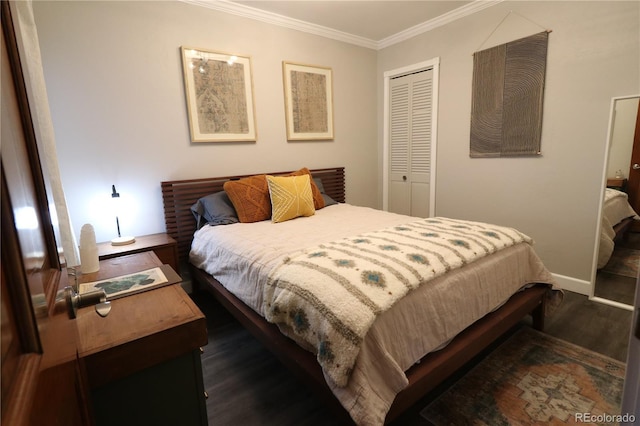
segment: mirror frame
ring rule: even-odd
[[[600,189],[600,197],[598,206],[595,237],[593,262],[592,267],[591,282],[589,300],[620,308],[633,311],[634,306],[595,296],[595,289],[597,273],[597,267],[600,239],[600,230],[603,212],[604,196],[607,179],[607,172],[615,114],[615,106],[617,101],[622,100],[636,98],[640,98],[640,94],[634,94],[636,95],[619,96],[611,98],[607,138],[605,150]]]

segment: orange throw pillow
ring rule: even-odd
[[[271,205],[268,184],[266,179],[266,175],[258,175],[238,180],[225,182],[223,188],[229,197],[238,215],[240,222],[247,223],[256,222],[266,220],[271,217]]]
[[[308,168],[305,167],[297,171],[291,173],[285,176],[297,176],[307,174],[310,176],[310,180],[315,209],[317,210],[321,209],[325,207],[325,202],[323,197],[319,189],[313,180],[311,173]]]
[[[233,181],[224,182],[223,188],[229,197],[237,213],[239,221],[243,223],[251,223],[266,220],[271,218],[272,208],[266,175],[262,174],[249,177]],[[305,167],[297,171],[282,176],[298,176],[306,174],[309,176],[314,204],[314,208],[318,210],[325,207],[324,199],[313,179],[309,169]]]

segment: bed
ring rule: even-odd
[[[625,234],[630,228],[633,222],[640,219],[628,202],[628,196],[625,192],[612,188],[605,188],[600,231],[600,238],[597,268],[601,269],[607,264],[615,248],[615,243],[625,238]]]
[[[326,346],[317,346],[294,332],[300,318],[290,314],[293,322],[277,325],[266,320],[265,316],[274,317],[271,304],[274,291],[267,291],[256,282],[285,283],[298,272],[287,269],[284,264],[306,265],[309,257],[318,257],[325,261],[318,253],[344,251],[344,247],[332,245],[343,238],[351,238],[349,251],[359,242],[381,238],[379,232],[405,232],[416,219],[345,204],[344,167],[310,170],[313,180],[323,187],[322,196],[337,203],[317,210],[313,215],[275,224],[270,221],[224,226],[205,226],[199,229],[191,208],[203,197],[223,191],[224,183],[248,178],[252,175],[161,182],[167,230],[178,242],[181,261],[188,263],[193,283],[210,293],[287,366],[312,388],[344,423],[381,424],[393,420],[526,316],[532,314],[534,327],[543,330],[545,311],[558,302],[558,292],[552,289],[553,279],[525,240],[500,251],[465,264],[456,270],[436,275],[425,285],[409,288],[407,295],[373,318],[361,341],[344,383],[340,383],[340,375],[320,364]],[[240,251],[240,258],[219,264],[211,259],[227,258],[235,249]],[[463,297],[474,285],[481,293],[470,302]],[[269,273],[267,279],[249,267],[258,264]],[[489,290],[486,285],[504,281],[504,288],[498,291]],[[312,268],[331,275],[335,272],[319,264]],[[436,296],[426,292],[427,287],[440,289]],[[463,302],[469,309],[449,308]],[[262,250],[274,239],[277,247]],[[424,321],[424,312],[431,312],[431,321]],[[249,241],[249,245],[234,246],[240,240]],[[316,232],[303,232],[310,223]],[[457,284],[467,286],[460,290],[451,291]],[[255,250],[259,260],[248,256]],[[366,275],[378,283],[378,276]],[[270,173],[279,177],[289,173]],[[453,227],[469,225],[455,222]],[[449,319],[449,312],[457,313]],[[407,333],[396,333],[400,328]],[[421,223],[415,226],[434,225]]]

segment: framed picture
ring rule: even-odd
[[[246,57],[191,48],[182,46],[182,53],[184,80],[191,136],[193,142],[227,142],[256,141],[257,135],[256,131],[251,62],[250,58]]]
[[[283,70],[287,139],[292,141],[305,140],[332,140],[334,136],[333,116],[332,73],[331,68],[283,62]]]
[[[113,300],[122,297],[131,295],[180,282],[182,278],[168,265],[162,265],[162,266],[128,274],[92,282],[79,283],[79,294],[83,294],[89,292],[99,290],[104,290],[107,296],[107,300]]]

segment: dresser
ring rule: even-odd
[[[78,309],[77,318],[79,338],[78,357],[89,388],[92,412],[96,425],[207,425],[207,419],[204,388],[200,358],[202,348],[207,342],[206,320],[203,314],[181,287],[179,282],[112,300],[110,313],[105,317],[99,316],[93,306]],[[81,275],[79,282],[91,282],[150,269],[163,264],[152,250],[101,260],[99,272]]]

